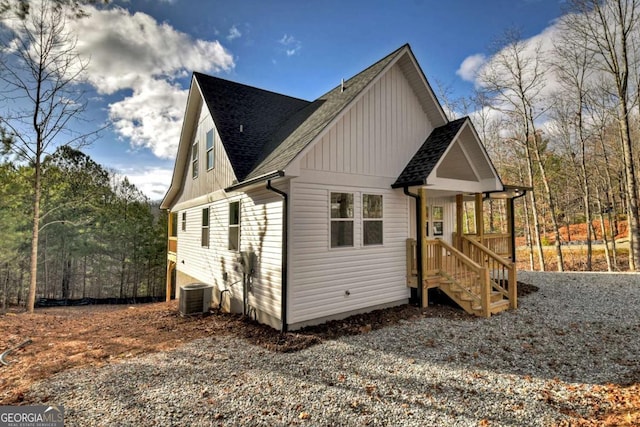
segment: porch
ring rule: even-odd
[[[420,241],[411,238],[406,241],[407,279],[407,286],[418,289],[417,293],[422,307],[428,306],[428,289],[438,288],[468,313],[486,318],[505,310],[517,308],[517,278],[515,266],[515,255],[513,235],[513,202],[514,194],[505,191],[491,195],[476,194],[472,195],[456,194],[455,230],[450,234],[435,239],[428,229],[429,221],[434,222],[435,218],[430,218],[426,190],[423,186],[418,191],[417,203],[421,203],[419,224],[423,225],[418,232],[421,237]],[[484,203],[492,198],[504,201],[502,213],[506,222],[506,230],[485,233],[485,214]],[[475,207],[472,212],[473,227],[469,227],[469,211],[463,208],[463,203],[471,199]]]

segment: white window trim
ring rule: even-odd
[[[357,196],[356,198],[357,192],[345,190],[328,190],[328,207],[327,211],[328,221],[328,249],[334,251],[347,250],[357,248],[358,246],[358,240],[356,240],[356,222]],[[352,194],[353,200],[353,216],[350,218],[332,218],[331,213],[332,193]],[[353,237],[352,235],[353,244],[349,246],[332,246],[331,236],[332,238],[332,222],[353,222]]]
[[[384,202],[385,198],[383,194],[372,192],[362,192],[360,195],[360,206],[361,230],[361,244],[363,248],[378,247],[384,246],[385,241],[384,236],[385,213]],[[370,196],[380,196],[382,199],[382,218],[364,218],[364,207],[363,209],[364,197],[365,195]],[[365,244],[364,239],[365,238],[364,227],[365,222],[372,222],[377,221],[382,223],[382,243]]]
[[[234,201],[229,201],[228,207],[229,213],[228,223],[227,244],[227,250],[238,254],[241,250],[241,235],[242,213],[242,204],[240,200],[236,200]],[[237,249],[233,249],[229,248],[230,229],[237,228],[238,232],[237,241]],[[231,224],[231,205],[235,203],[239,204],[238,205],[238,224]]]
[[[197,140],[195,140],[192,145],[191,157],[192,175],[192,179],[196,179],[198,177],[199,171],[199,145]],[[198,167],[195,166],[198,165]]]
[[[213,128],[212,129],[208,131],[205,135],[205,146],[206,152],[205,154],[207,171],[214,169],[215,165],[215,150],[214,152],[215,146],[215,132]],[[212,136],[212,144],[210,148],[207,147],[207,137],[210,132]],[[213,156],[211,165],[209,165],[209,152],[213,153]]]
[[[202,215],[201,224],[201,247],[206,248],[210,248],[210,230],[211,212],[210,207],[205,207],[207,208],[202,208],[201,215]],[[206,229],[207,231],[207,238],[205,243],[204,235]],[[205,214],[206,210],[207,225],[204,224]]]

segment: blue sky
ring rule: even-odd
[[[409,43],[432,86],[439,82],[450,87],[454,96],[469,95],[474,87],[472,71],[496,49],[495,44],[507,28],[519,28],[525,38],[541,36],[563,12],[564,0],[491,0],[310,1],[113,0],[102,10],[90,8],[90,17],[74,25],[81,53],[91,58],[88,80],[91,88],[88,117],[94,124],[107,123],[111,125],[86,152],[102,165],[125,174],[153,200],[161,199],[169,184],[191,72],[196,70],[253,86],[311,100],[338,84],[341,78],[350,77],[405,43]]]

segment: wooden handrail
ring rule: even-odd
[[[463,236],[463,239],[468,242],[472,245],[476,247],[484,253],[497,261],[502,264],[506,266],[513,264],[511,261],[492,251],[488,248],[475,240],[470,238],[467,236]]]
[[[467,255],[476,262],[481,261],[483,265],[489,271],[493,271],[497,275],[497,279],[490,280],[493,288],[508,298],[510,307],[513,309],[517,308],[517,286],[516,271],[514,263],[499,255],[475,240],[466,236],[462,236],[463,248],[473,246],[482,257],[474,256],[469,249]],[[501,280],[506,280],[508,284],[508,290],[501,285]]]
[[[442,240],[435,240],[435,242],[439,242],[439,245],[443,247],[456,255],[459,260],[464,263],[476,270],[478,273],[482,269],[481,265],[474,261],[462,252]]]

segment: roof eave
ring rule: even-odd
[[[399,183],[397,182],[391,185],[391,188],[395,189],[400,188],[418,186],[422,186],[426,185],[426,179],[422,179],[424,180],[419,180],[408,182],[401,182]]]
[[[282,170],[277,170],[257,177],[234,184],[224,189],[226,193],[227,192],[237,191],[237,190],[271,179],[279,178],[285,176],[285,172]]]

